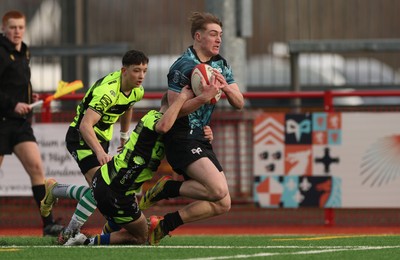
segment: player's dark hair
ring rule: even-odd
[[[6,25],[9,19],[17,19],[24,18],[25,20],[25,16],[22,12],[15,10],[11,10],[9,11],[3,15],[2,20],[2,24],[5,25]]]
[[[136,50],[131,50],[126,52],[122,59],[122,65],[126,67],[133,65],[147,64],[149,63],[149,59],[143,52]]]
[[[222,23],[220,19],[214,15],[210,13],[194,12],[193,11],[192,15],[189,20],[190,20],[191,24],[191,35],[193,39],[197,30],[205,30],[207,24],[218,24],[221,28],[223,27]]]

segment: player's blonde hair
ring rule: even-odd
[[[190,20],[191,24],[191,35],[194,40],[195,33],[200,30],[205,30],[207,24],[218,24],[221,28],[223,27],[222,23],[220,19],[214,15],[210,13],[198,12],[193,12],[192,15],[189,20]]]

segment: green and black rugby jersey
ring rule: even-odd
[[[162,135],[155,131],[155,126],[158,121],[162,117],[162,113],[155,110],[151,110],[144,116],[141,119],[131,134],[129,139],[120,153],[113,158],[108,164],[101,167],[102,176],[105,182],[112,187],[114,191],[127,195],[137,193],[145,181],[152,179],[154,173],[158,168],[162,159],[164,158],[165,150],[162,140]]]
[[[143,86],[132,89],[130,95],[126,96],[121,90],[121,71],[120,70],[111,73],[95,82],[87,92],[77,108],[77,113],[73,121],[69,126],[78,128],[82,119],[88,108],[90,108],[97,112],[101,117],[98,123],[94,126],[94,130],[98,138],[103,141],[109,141],[112,139],[113,131],[113,125],[117,122],[118,118],[136,103],[142,99],[144,95],[144,90]]]

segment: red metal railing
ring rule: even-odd
[[[312,91],[292,92],[288,91],[270,92],[247,92],[243,94],[245,99],[285,99],[308,98],[322,99],[324,103],[324,111],[329,112],[334,112],[334,98],[343,97],[387,97],[400,96],[400,90],[379,90],[357,91],[333,91],[329,90],[327,91]],[[51,122],[51,116],[50,103],[43,104],[42,115],[43,122]],[[83,98],[84,94],[80,93],[78,94],[71,94],[60,97],[59,100],[79,100]],[[144,99],[160,99],[164,92],[149,92],[144,95]],[[42,100],[43,99],[52,94],[46,93],[41,95]],[[226,98],[223,94],[222,98]]]

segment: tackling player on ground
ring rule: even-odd
[[[92,188],[94,196],[97,202],[97,206],[100,211],[108,221],[106,226],[115,232],[104,232],[89,239],[83,234],[79,234],[69,241],[75,241],[67,245],[80,245],[84,244],[91,245],[128,244],[145,244],[148,240],[148,224],[144,215],[138,207],[135,194],[140,190],[143,183],[148,180],[152,179],[154,173],[158,168],[164,156],[164,145],[162,141],[162,135],[166,133],[174,123],[183,104],[194,96],[189,87],[184,87],[172,106],[168,107],[166,93],[162,99],[160,111],[153,110],[149,111],[139,122],[121,152],[105,165],[98,170],[93,178]],[[213,139],[211,129],[207,126],[204,130],[204,136],[209,142]],[[122,229],[118,230],[120,226]]]

